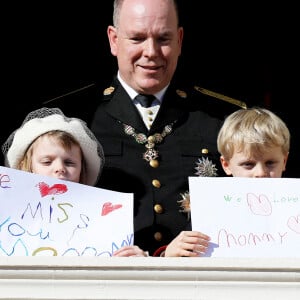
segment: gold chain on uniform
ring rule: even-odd
[[[123,124],[125,133],[130,136],[131,136],[135,139],[137,143],[141,144],[145,144],[146,149],[147,149],[143,155],[143,159],[144,159],[148,162],[154,161],[155,160],[159,157],[159,153],[158,150],[154,149],[155,145],[162,142],[164,138],[172,132],[173,126],[175,122],[172,123],[167,125],[166,125],[161,133],[154,133],[154,134],[147,137],[145,134],[141,133],[136,133],[135,129],[131,126],[126,124]]]

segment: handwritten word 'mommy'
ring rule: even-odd
[[[270,233],[266,233],[256,234],[251,232],[247,234],[236,234],[230,233],[225,229],[220,229],[218,233],[218,243],[220,246],[223,245],[227,246],[228,248],[236,246],[244,247],[249,246],[256,246],[265,243],[275,243],[278,239],[280,244],[283,244],[283,240],[284,238],[287,234],[287,232],[282,233],[278,232],[275,237],[274,235]]]

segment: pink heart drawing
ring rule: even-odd
[[[271,215],[272,211],[272,207],[270,202],[267,197],[268,196],[262,195],[256,196],[256,195],[252,193],[248,193],[247,195],[247,199],[248,205],[250,209],[254,214],[259,215],[268,216],[266,215]]]
[[[121,204],[117,204],[113,205],[111,202],[108,202],[104,203],[102,207],[102,211],[101,216],[104,216],[108,214],[117,209],[121,208],[122,206]]]
[[[296,216],[292,216],[288,219],[287,226],[293,231],[300,234],[300,215]]]

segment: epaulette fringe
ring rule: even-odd
[[[245,102],[229,97],[212,91],[208,90],[198,86],[194,86],[195,90],[196,90],[201,93],[207,95],[211,96],[218,99],[225,101],[238,106],[244,109],[247,109],[247,106]]]

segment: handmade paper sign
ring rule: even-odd
[[[211,239],[209,250],[204,256],[217,257],[300,257],[300,180],[289,178],[268,178],[206,177],[189,177],[192,229],[209,235]]]
[[[133,194],[121,193],[39,175],[0,166],[0,256],[35,256],[39,255],[50,256],[95,256],[108,257],[112,256],[113,252],[125,245],[133,245]]]

